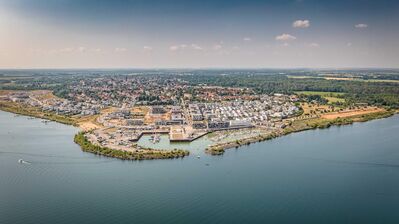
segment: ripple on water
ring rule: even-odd
[[[352,221],[359,223],[377,223],[383,219],[384,223],[397,223],[399,216],[397,212],[399,205],[398,150],[399,116],[343,127],[303,132],[248,146],[237,150],[229,150],[222,156],[217,157],[201,154],[201,160],[192,155],[203,152],[194,143],[191,156],[183,159],[154,161],[122,161],[82,152],[72,140],[77,130],[73,127],[53,123],[45,125],[38,121],[0,112],[0,223],[199,223],[339,223]],[[33,164],[21,164],[17,162],[21,158]]]

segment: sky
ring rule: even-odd
[[[399,68],[399,1],[391,0],[224,0],[78,0],[0,0],[0,68],[370,68]]]

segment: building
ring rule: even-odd
[[[126,121],[126,125],[131,126],[137,126],[144,125],[144,119],[127,119]]]
[[[166,112],[163,106],[152,106],[151,109],[151,113],[154,114],[162,114],[166,113]]]
[[[212,121],[208,122],[208,129],[224,129],[229,128],[230,124],[230,122],[228,121]]]

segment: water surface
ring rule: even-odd
[[[122,161],[82,152],[73,142],[73,135],[77,132],[76,128],[55,123],[43,124],[39,119],[29,120],[25,117],[15,117],[11,113],[0,112],[0,223],[12,224],[25,223],[218,223],[399,223],[399,116],[341,127],[333,127],[329,129],[308,131],[294,134],[228,151],[222,156],[211,156],[195,151],[192,156],[183,159],[146,161]],[[27,160],[32,164],[21,164],[16,161],[20,158]],[[201,159],[196,159],[196,153],[200,153]]]

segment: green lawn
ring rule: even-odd
[[[294,93],[298,94],[313,95],[319,95],[325,97],[338,97],[343,95],[346,93],[338,92],[329,92],[313,91],[298,91]]]
[[[314,95],[319,95],[328,100],[329,103],[342,102],[340,103],[346,102],[344,101],[346,100],[341,97],[346,93],[338,92],[330,92],[312,91],[297,91],[296,94]]]
[[[341,98],[333,97],[325,97],[323,98],[327,99],[329,103],[333,103],[338,102],[342,103],[345,102],[345,99]]]

